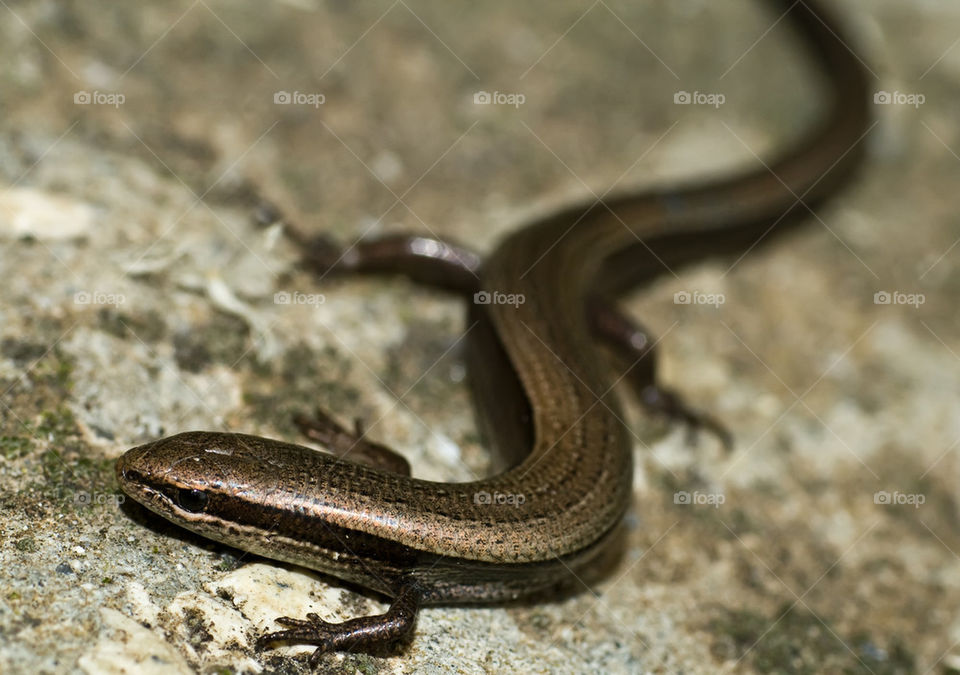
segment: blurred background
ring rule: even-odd
[[[758,1],[482,3],[321,1],[116,3],[0,1],[0,299],[0,672],[256,671],[260,667],[307,669],[296,647],[255,655],[249,645],[279,615],[315,610],[336,621],[382,609],[380,601],[294,568],[270,564],[178,531],[123,500],[112,474],[115,457],[138,442],[188,429],[225,429],[298,440],[290,415],[321,405],[342,420],[365,419],[373,437],[404,452],[419,478],[468,481],[488,469],[464,382],[462,302],[396,279],[315,279],[301,269],[279,222],[351,242],[391,231],[447,236],[485,253],[507,232],[557,207],[613,191],[701,180],[754,166],[800,135],[823,112],[822,86],[785,20]],[[960,668],[958,480],[960,327],[955,309],[960,273],[960,237],[953,197],[960,177],[960,5],[946,1],[839,0],[830,4],[876,84],[867,160],[855,181],[793,234],[740,260],[712,261],[678,272],[625,299],[624,307],[659,336],[664,381],[727,423],[737,442],[728,455],[707,435],[690,445],[683,430],[645,416],[626,390],[625,407],[636,442],[636,491],[621,558],[579,595],[522,607],[427,610],[409,650],[386,656],[330,655],[325,665],[345,671],[446,672],[955,672]],[[677,304],[677,293],[712,293],[722,304]],[[277,293],[304,294],[303,303],[278,303]],[[677,495],[700,493],[712,503],[685,503]]]

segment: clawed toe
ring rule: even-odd
[[[275,620],[278,624],[289,627],[289,630],[276,631],[262,635],[256,642],[255,648],[259,651],[276,642],[295,642],[315,645],[320,653],[331,650],[332,644],[332,637],[337,625],[322,620],[316,613],[310,613],[303,619],[288,617],[280,617]]]
[[[310,657],[310,665],[315,668],[324,653],[340,650],[366,649],[408,638],[413,628],[421,599],[421,592],[416,584],[408,583],[400,588],[389,609],[383,614],[355,618],[339,623],[331,623],[322,619],[315,613],[308,613],[305,619],[281,617],[275,621],[288,629],[262,635],[254,644],[258,652],[274,642],[288,642],[312,645],[317,648]]]
[[[302,628],[307,629],[312,627],[312,622],[310,619],[311,615],[307,615],[307,619],[299,619],[291,617],[278,617],[275,621],[281,625],[293,628]],[[316,616],[315,614],[311,616]]]
[[[698,431],[703,430],[712,434],[720,441],[725,450],[729,451],[733,448],[734,442],[733,436],[725,426],[715,418],[707,413],[692,408],[677,394],[667,389],[653,384],[644,388],[641,393],[641,401],[649,409],[666,416],[672,420],[678,421],[686,426],[688,443],[695,444]]]

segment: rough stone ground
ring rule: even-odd
[[[4,3],[0,10],[0,239],[0,672],[304,672],[303,648],[254,653],[250,643],[277,616],[315,610],[335,620],[381,610],[382,602],[301,570],[272,564],[179,531],[120,499],[111,465],[127,447],[176,430],[224,428],[295,440],[289,413],[323,405],[345,420],[362,416],[375,437],[402,449],[421,478],[467,480],[487,468],[462,380],[460,303],[397,280],[315,281],[295,268],[291,247],[257,225],[261,197],[304,227],[352,240],[364,233],[410,230],[449,235],[483,250],[531,215],[616,186],[659,185],[755,165],[817,114],[819,90],[790,36],[754,3],[491,2],[473,5],[407,1],[353,4],[338,1],[118,3],[91,1]],[[629,298],[626,307],[660,335],[665,379],[734,429],[737,449],[727,456],[707,437],[691,448],[681,430],[645,419],[629,395],[626,406],[636,439],[636,496],[624,529],[622,558],[581,594],[513,607],[427,609],[408,650],[382,655],[330,655],[323,661],[329,672],[622,672],[943,673],[960,671],[960,529],[958,525],[960,334],[956,304],[960,267],[955,201],[960,173],[960,7],[949,1],[844,0],[836,4],[881,90],[926,96],[922,105],[876,105],[869,160],[858,181],[794,235],[741,261],[710,262],[682,271]],[[721,107],[673,104],[677,91],[724,94]],[[522,106],[473,104],[477,91],[524,95]],[[720,307],[673,303],[681,291],[724,294]],[[923,304],[876,304],[877,292],[922,294]],[[324,95],[323,104],[296,103],[274,104],[282,91]],[[275,292],[322,294],[311,304],[276,304]],[[723,504],[675,504],[680,490]]]

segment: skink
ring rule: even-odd
[[[443,483],[414,479],[402,458],[323,417],[299,420],[309,436],[329,449],[331,454],[280,441],[234,433],[186,432],[131,449],[117,461],[117,475],[124,492],[165,518],[212,539],[274,559],[291,562],[361,584],[394,599],[386,613],[333,624],[316,617],[277,619],[285,629],[259,638],[260,648],[279,641],[315,644],[314,665],[325,651],[366,648],[409,636],[421,605],[452,602],[501,601],[539,592],[590,565],[611,538],[631,499],[632,449],[611,389],[614,379],[596,347],[596,339],[643,357],[637,377],[653,404],[687,414],[681,403],[657,387],[648,343],[626,340],[631,326],[604,303],[615,294],[671,268],[708,256],[746,251],[757,242],[799,220],[797,216],[832,193],[855,168],[868,125],[868,88],[864,71],[829,15],[812,1],[771,0],[766,4],[788,15],[826,77],[832,97],[824,119],[768,167],[715,182],[669,190],[627,194],[568,208],[512,233],[483,261],[459,247],[425,238],[394,237],[338,252],[328,240],[302,238],[308,263],[318,270],[396,272],[466,293],[481,293],[470,307],[471,332],[467,346],[478,416],[504,470],[470,483]],[[523,297],[523,303],[482,302],[496,294]]]

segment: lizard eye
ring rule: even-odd
[[[203,491],[194,489],[180,489],[177,494],[177,501],[180,507],[187,511],[194,512],[202,512],[206,506],[208,501],[208,497]]]

